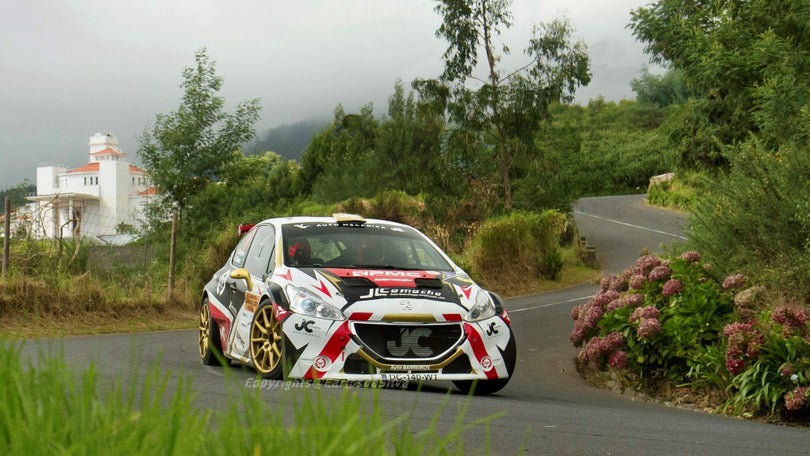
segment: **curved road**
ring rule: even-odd
[[[488,418],[488,426],[478,425],[463,433],[465,454],[596,455],[722,455],[807,454],[810,450],[810,430],[772,425],[677,409],[631,399],[590,387],[579,376],[574,367],[575,348],[567,341],[572,324],[570,313],[572,306],[586,301],[598,287],[594,284],[584,284],[555,292],[507,300],[518,345],[518,364],[512,381],[495,396],[470,398],[456,393],[448,394],[449,384],[425,384],[421,390],[377,390],[384,416],[397,417],[409,412],[412,432],[425,428],[435,419],[438,431],[452,429],[460,410],[465,410],[465,422]],[[236,368],[227,377],[222,368],[203,367],[198,360],[195,330],[120,335],[79,337],[25,344],[23,354],[34,359],[39,351],[63,350],[67,362],[81,368],[90,362],[111,378],[122,375],[132,379],[132,384],[141,384],[146,373],[153,365],[174,373],[168,390],[175,388],[177,375],[191,376],[199,407],[216,410],[222,408],[232,396],[249,387],[256,375],[252,370]],[[642,195],[581,199],[574,211],[581,232],[597,249],[597,258],[605,272],[619,272],[634,262],[643,248],[661,253],[663,246],[682,240],[682,227],[687,219],[678,213],[645,207]],[[288,408],[297,397],[312,392],[311,388],[286,389],[275,386],[261,390],[261,399],[275,407]],[[322,395],[340,397],[339,389],[321,389]],[[369,390],[357,389],[358,394],[370,394]]]

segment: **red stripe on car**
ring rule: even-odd
[[[483,359],[489,357],[480,335],[473,326],[468,323],[464,324],[466,334],[476,359],[479,363],[483,364]],[[494,379],[498,377],[498,375],[494,367],[484,372],[488,379]]]

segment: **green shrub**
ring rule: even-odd
[[[802,301],[810,301],[810,224],[810,150],[806,147],[785,147],[775,152],[769,152],[755,141],[741,145],[733,157],[731,171],[716,182],[694,207],[694,215],[687,231],[691,246],[701,252],[708,262],[712,263],[720,274],[743,273],[753,281],[773,290],[782,290]]]
[[[648,203],[656,206],[687,211],[694,205],[702,193],[704,188],[708,186],[709,177],[703,175],[694,171],[684,171],[675,173],[672,180],[655,184],[648,187],[646,198]]]
[[[560,238],[565,233],[568,221],[565,215],[555,210],[548,210],[541,213],[515,212],[508,215],[488,220],[483,224],[474,238],[471,249],[471,262],[475,273],[482,277],[485,285],[490,282],[498,282],[515,277],[531,279],[541,276],[545,272],[547,278],[558,277],[562,266],[562,257],[559,251]]]

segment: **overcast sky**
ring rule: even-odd
[[[0,3],[0,188],[15,186],[27,178],[34,184],[36,166],[51,162],[77,168],[87,162],[88,140],[96,132],[115,134],[132,162],[137,163],[138,137],[159,113],[171,113],[180,105],[183,68],[194,65],[194,53],[205,46],[225,84],[220,93],[230,105],[257,97],[264,107],[256,131],[315,117],[328,117],[339,103],[349,111],[371,102],[377,115],[384,113],[395,82],[438,76],[442,69],[441,56],[448,44],[434,35],[441,21],[430,0],[4,0]],[[584,103],[600,95],[609,100],[634,99],[629,83],[650,60],[627,28],[630,10],[647,4],[650,0],[512,0],[513,25],[500,38],[510,47],[515,69],[531,34],[532,25],[567,16],[575,30],[575,36],[588,45],[593,81],[577,92],[577,102]]]

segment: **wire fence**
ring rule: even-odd
[[[154,256],[153,249],[147,243],[137,242],[143,232],[143,223],[133,211],[115,211],[88,204],[78,204],[66,206],[49,202],[26,206],[12,210],[10,200],[6,196],[3,214],[3,243],[2,276],[6,276],[13,270],[24,274],[35,273],[38,269],[51,270],[57,265],[69,264],[89,272],[108,273],[119,271],[145,269]]]

